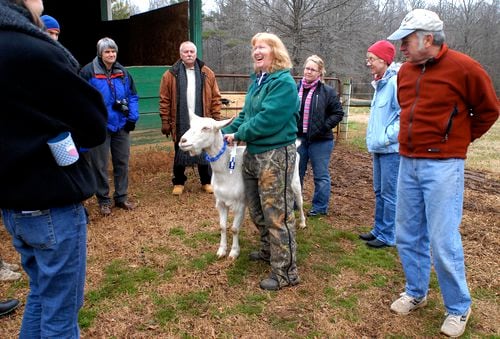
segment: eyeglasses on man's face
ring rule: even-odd
[[[381,60],[383,59],[373,57],[369,57],[365,59],[365,62],[368,63],[372,64],[376,61]]]
[[[314,72],[319,72],[319,71],[313,68],[307,67],[304,68],[305,71]]]

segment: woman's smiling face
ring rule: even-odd
[[[272,48],[262,40],[258,40],[254,43],[252,54],[254,62],[254,68],[263,72],[269,72],[272,64],[273,58]]]

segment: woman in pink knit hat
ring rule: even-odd
[[[396,75],[400,65],[393,63],[396,51],[394,46],[386,40],[380,40],[369,47],[366,56],[366,64],[373,76],[372,84],[375,90],[371,104],[370,113],[366,136],[367,149],[372,154],[373,164],[373,186],[375,194],[375,209],[373,227],[371,231],[359,236],[370,248],[381,248],[395,245],[395,223],[397,180],[399,165],[399,146],[398,141],[400,108],[397,98]]]

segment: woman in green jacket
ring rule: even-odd
[[[292,65],[289,55],[283,43],[276,35],[269,33],[257,33],[251,41],[255,73],[251,75],[251,82],[245,100],[244,106],[238,117],[230,125],[224,129],[225,139],[230,144],[234,141],[245,141],[247,146],[243,160],[243,173],[247,203],[252,220],[260,232],[261,250],[250,253],[250,260],[262,260],[271,263],[271,275],[260,282],[260,288],[267,290],[278,290],[283,287],[296,285],[300,282],[296,264],[295,218],[293,211],[294,198],[291,185],[296,159],[296,148],[297,126],[299,102],[296,84],[290,73]]]

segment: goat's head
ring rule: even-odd
[[[222,138],[220,130],[231,123],[233,119],[229,119],[217,121],[211,118],[193,116],[190,120],[190,128],[182,136],[179,142],[179,146],[181,150],[189,152],[191,156],[199,155],[204,150],[208,150],[211,146],[216,145],[217,142],[222,143]]]

